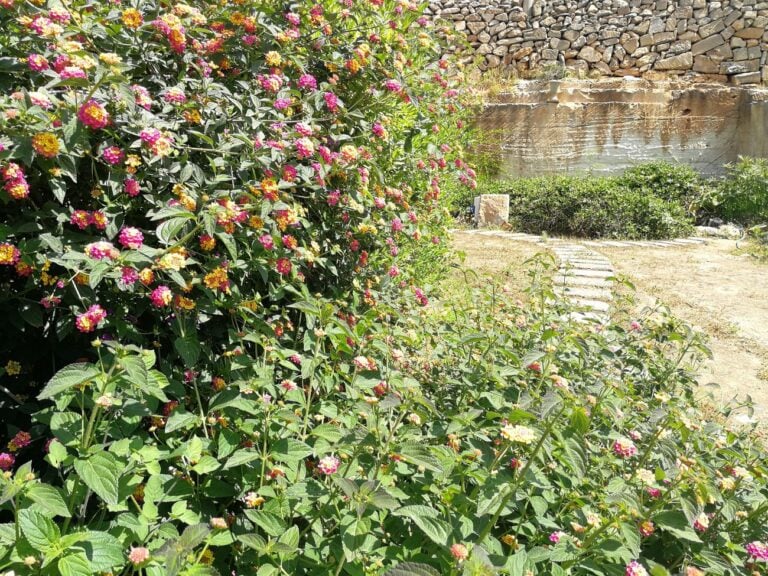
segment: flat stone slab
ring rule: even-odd
[[[612,282],[600,278],[572,276],[557,276],[555,280],[558,285],[571,286],[583,286],[611,288]]]
[[[610,308],[610,303],[602,301],[586,299],[581,299],[575,298],[571,300],[575,305],[597,311],[603,312],[607,312]]]
[[[566,263],[571,266],[578,268],[600,269],[607,270],[613,270],[612,266],[609,261],[605,260],[596,260],[574,259],[569,259]]]
[[[598,270],[582,268],[560,268],[559,273],[565,276],[590,277],[593,278],[609,278],[615,275],[612,270]]]
[[[554,291],[570,298],[582,298],[594,300],[603,300],[607,301],[612,299],[612,294],[610,290],[599,288],[576,287],[570,286],[556,287]]]

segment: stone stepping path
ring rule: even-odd
[[[572,318],[581,321],[607,322],[611,304],[614,270],[608,258],[592,249],[637,247],[658,248],[678,247],[705,244],[708,240],[699,237],[683,238],[664,241],[652,241],[628,240],[624,241],[604,240],[583,240],[576,243],[568,240],[523,233],[489,229],[471,229],[469,230],[451,230],[452,233],[462,233],[535,243],[554,252],[559,262],[559,268],[553,279],[555,292],[577,306],[581,311],[570,314]]]
[[[564,244],[553,245],[552,249],[559,261],[559,267],[554,279],[555,291],[583,310],[572,315],[576,320],[595,320],[601,322],[606,320],[612,298],[612,290],[614,271],[610,261],[600,254],[580,244]]]

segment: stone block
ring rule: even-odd
[[[731,81],[735,84],[739,85],[750,84],[755,84],[760,83],[761,79],[761,72],[748,72],[750,73],[737,74],[731,77]]]
[[[744,29],[736,31],[736,36],[743,39],[761,39],[765,31],[763,28],[749,27]]]
[[[505,194],[484,194],[475,198],[475,212],[476,224],[478,228],[498,227],[509,221],[509,195]]]
[[[717,74],[719,71],[719,63],[707,56],[699,55],[694,58],[693,70],[700,73],[711,74]]]
[[[706,38],[724,30],[725,26],[722,20],[717,20],[700,26],[698,32],[702,38]]]
[[[694,56],[705,53],[712,49],[724,44],[724,39],[719,34],[715,34],[711,36],[693,44],[691,50]]]
[[[584,46],[579,53],[579,58],[588,62],[592,63],[596,63],[602,59],[602,55],[596,50],[590,46]]]
[[[652,43],[656,45],[665,43],[669,43],[673,42],[676,38],[676,34],[673,32],[662,32],[653,35],[653,41]]]
[[[653,69],[660,70],[685,70],[690,69],[693,65],[693,55],[690,51],[685,53],[657,60]]]
[[[664,31],[666,27],[666,23],[663,19],[658,17],[653,17],[655,18],[651,18],[648,31],[650,34],[654,34],[659,33]]]
[[[732,75],[749,73],[758,72],[760,64],[759,60],[746,60],[739,62],[722,62],[720,65],[720,74]]]

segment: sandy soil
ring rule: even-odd
[[[464,268],[472,270],[481,276],[491,276],[502,281],[519,297],[523,297],[523,290],[529,286],[530,282],[524,262],[533,257],[546,251],[539,246],[531,242],[513,241],[507,239],[456,232],[453,236],[453,246],[455,250],[465,254]],[[456,276],[453,281],[463,281],[463,277]]]
[[[707,335],[714,357],[701,368],[700,380],[701,384],[717,384],[712,389],[717,401],[743,400],[748,394],[755,403],[755,417],[768,423],[768,266],[737,252],[735,241],[711,240],[705,245],[657,248],[643,247],[589,247],[609,257],[619,275],[626,276],[636,287],[638,306],[655,305],[658,301],[669,307],[673,313]],[[455,233],[453,246],[466,254],[465,266],[479,274],[499,276],[513,289],[520,292],[527,284],[524,261],[543,250],[533,243],[461,233]]]
[[[640,304],[653,304],[657,300],[668,306],[672,312],[709,336],[709,342],[714,358],[704,366],[700,378],[701,384],[716,383],[715,396],[723,401],[750,396],[755,403],[755,416],[768,422],[768,266],[737,252],[735,241],[711,240],[705,245],[668,248],[616,248],[602,247],[598,250],[610,259],[618,273],[625,275],[636,285]]]

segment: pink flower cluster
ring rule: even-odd
[[[338,98],[334,93],[330,92],[325,92],[323,96],[326,106],[331,113],[336,113],[339,108],[339,102]]]
[[[138,181],[133,178],[127,178],[124,182],[124,189],[127,195],[131,197],[135,197],[139,195],[141,191],[140,185]]]
[[[70,223],[82,230],[86,229],[88,226],[92,225],[99,230],[105,230],[108,222],[105,214],[101,211],[95,211],[91,212],[84,210],[75,210],[70,216]]]
[[[745,548],[747,553],[752,557],[758,560],[768,561],[768,544],[760,541],[754,541],[748,544],[747,544]]]
[[[152,104],[152,100],[149,91],[145,88],[139,85],[132,85],[131,88],[134,94],[135,102],[136,105],[148,110],[150,109]]]
[[[96,260],[113,260],[119,257],[119,252],[111,243],[104,241],[101,241],[89,244],[85,247],[85,251],[88,256]]]
[[[119,243],[125,248],[137,250],[142,246],[144,238],[142,232],[136,228],[132,227],[125,227],[120,231],[118,239]]]
[[[300,89],[309,90],[313,90],[317,89],[317,81],[315,77],[309,74],[302,74],[299,78],[297,85]]]
[[[173,297],[172,292],[168,286],[160,285],[151,292],[150,299],[152,305],[158,308],[162,308],[171,304]]]
[[[77,328],[80,332],[87,333],[93,332],[102,321],[107,317],[107,313],[100,305],[96,304],[89,307],[86,312],[77,316],[75,324]]]
[[[19,200],[29,197],[30,189],[24,173],[22,169],[18,164],[11,162],[0,170],[0,174],[4,183],[3,188],[12,199]]]
[[[116,146],[109,146],[103,150],[101,156],[104,161],[108,164],[113,166],[118,164],[122,162],[125,157],[125,154],[123,150]]]
[[[11,454],[3,452],[4,453],[0,453],[0,470],[6,471],[10,470],[13,466],[15,462],[15,457]]]
[[[648,576],[647,570],[637,561],[632,561],[627,564],[625,572],[625,576]]]
[[[620,438],[614,442],[613,447],[613,452],[618,456],[622,458],[628,458],[632,457],[637,454],[637,448],[631,440],[624,438]]]
[[[188,100],[184,92],[181,88],[173,87],[167,90],[163,96],[163,100],[168,103],[181,104],[185,103]]]
[[[27,63],[30,69],[34,71],[39,72],[46,70],[50,67],[47,59],[43,56],[38,54],[30,54],[27,58]]]
[[[110,116],[106,109],[99,103],[92,99],[84,103],[78,110],[77,116],[80,121],[89,128],[96,130],[105,128],[110,123]]]
[[[334,456],[325,456],[318,461],[317,468],[322,474],[326,475],[330,475],[334,473],[338,470],[340,464],[340,460]]]

